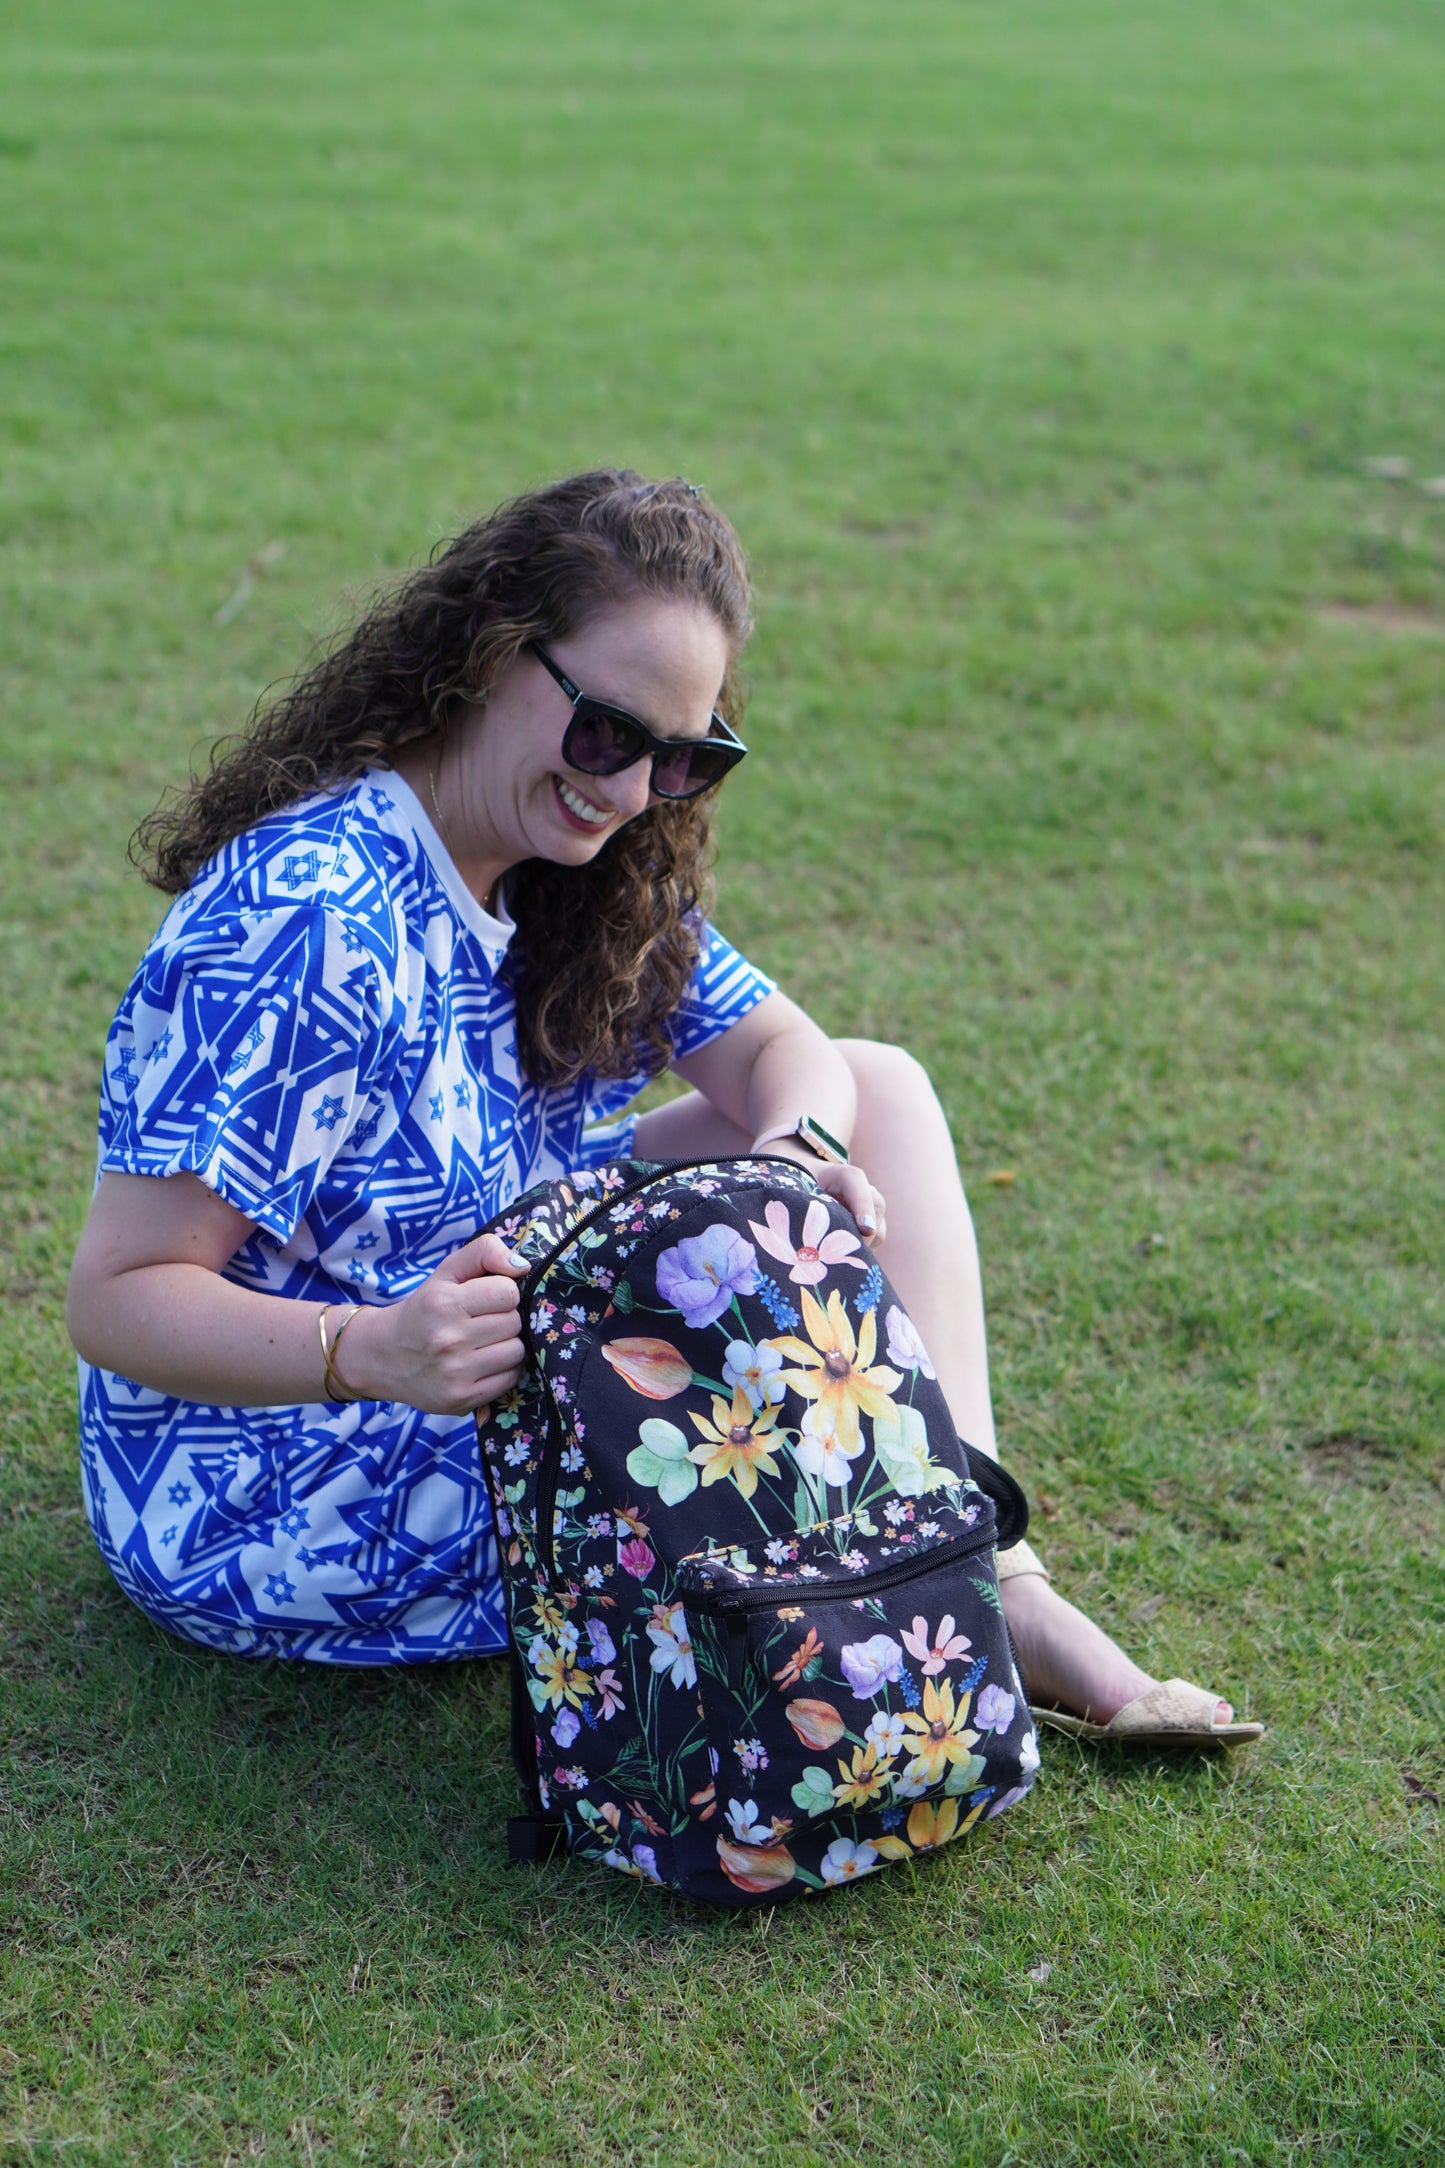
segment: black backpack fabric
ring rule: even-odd
[[[954,1840],[1025,1795],[1039,1759],[1002,1612],[994,1551],[1025,1532],[1023,1495],[993,1460],[960,1442],[918,1335],[848,1215],[789,1160],[752,1158],[682,1165],[623,1161],[533,1189],[490,1224],[531,1268],[521,1291],[527,1368],[519,1387],[478,1418],[505,1581],[513,1659],[513,1751],[532,1811],[512,1824],[513,1857],[540,1857],[560,1843],[600,1863],[713,1904],[746,1907],[831,1888]]]

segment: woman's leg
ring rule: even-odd
[[[902,1050],[868,1040],[837,1041],[855,1076],[859,1108],[850,1153],[884,1195],[888,1233],[876,1253],[903,1297],[924,1341],[962,1437],[996,1457],[978,1251],[945,1117],[923,1066]],[[637,1151],[644,1156],[688,1156],[694,1153],[746,1154],[751,1141],[694,1091],[639,1119]]]
[[[858,1088],[858,1114],[850,1152],[884,1196],[888,1232],[877,1253],[921,1334],[962,1437],[997,1457],[989,1378],[982,1284],[976,1238],[944,1112],[924,1067],[902,1049],[868,1040],[839,1041]],[[1106,1722],[1126,1703],[1157,1683],[1129,1659],[1107,1634],[1054,1589],[1031,1554],[1016,1559],[1004,1553],[1002,1587],[1005,1609],[1031,1696]]]
[[[865,1040],[837,1042],[855,1076],[859,1109],[849,1153],[884,1196],[887,1233],[877,1253],[923,1339],[962,1438],[998,1457],[990,1388],[981,1273],[976,1238],[944,1113],[923,1065],[901,1048]]]
[[[850,1149],[885,1199],[888,1232],[878,1254],[925,1342],[958,1429],[970,1442],[996,1455],[979,1261],[975,1236],[943,1110],[920,1063],[901,1049],[869,1041],[838,1041],[858,1084],[858,1116]],[[1008,1572],[1005,1553],[1004,1604],[1031,1696],[1106,1722],[1127,1702],[1156,1684],[1102,1630],[1060,1595],[1041,1571]],[[745,1154],[751,1141],[694,1092],[640,1119],[637,1149],[644,1157]]]

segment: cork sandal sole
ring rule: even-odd
[[[1083,1740],[1171,1747],[1200,1747],[1248,1744],[1261,1737],[1267,1728],[1260,1722],[1238,1720],[1216,1723],[1215,1712],[1220,1696],[1176,1678],[1160,1685],[1122,1707],[1107,1725],[1057,1709],[1033,1706],[1035,1720]]]

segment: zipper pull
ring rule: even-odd
[[[745,1677],[748,1648],[748,1631],[745,1614],[731,1613],[728,1617],[728,1638],[727,1677],[730,1690],[737,1692],[741,1690]]]

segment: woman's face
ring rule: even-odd
[[[534,656],[523,654],[493,687],[484,706],[470,711],[447,745],[440,772],[448,785],[441,802],[449,831],[499,870],[533,856],[564,865],[581,865],[593,858],[607,838],[650,804],[650,762],[645,758],[612,776],[592,776],[572,770],[562,759],[562,741],[573,711],[569,698]],[[706,736],[730,659],[726,634],[711,612],[691,601],[643,597],[610,606],[585,626],[547,646],[549,655],[585,694],[623,708],[665,737]]]

